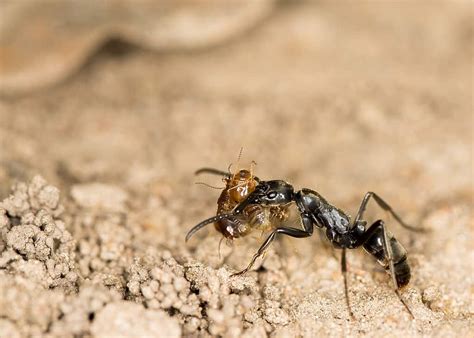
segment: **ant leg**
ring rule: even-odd
[[[281,234],[286,235],[293,237],[298,238],[308,237],[312,235],[312,230],[308,231],[300,229],[285,227],[275,228],[271,233],[266,239],[257,252],[253,257],[248,266],[243,270],[239,272],[232,274],[231,277],[234,276],[242,275],[249,271],[252,267],[257,259],[264,254],[265,250],[268,248],[275,238],[277,234]]]
[[[308,214],[303,211],[300,211],[301,223],[303,229],[299,229],[291,227],[280,227],[273,230],[263,243],[257,252],[253,257],[248,266],[243,270],[237,273],[232,274],[231,276],[235,276],[244,274],[250,270],[254,264],[257,258],[261,256],[273,241],[277,234],[282,234],[297,238],[302,238],[312,236],[314,228],[312,219]]]
[[[397,296],[413,319],[415,319],[414,315],[401,295],[399,291],[399,287],[395,273],[395,265],[393,255],[392,247],[389,240],[385,224],[382,220],[378,220],[371,225],[363,235],[359,242],[359,246],[363,244],[369,240],[374,236],[378,236],[377,231],[381,230],[382,236],[382,241],[383,257],[375,257],[379,260],[385,258],[388,264],[391,278],[392,278],[393,288]],[[394,240],[393,236],[391,239]]]
[[[346,248],[342,248],[341,261],[341,270],[343,275],[344,285],[345,297],[348,310],[350,316],[353,320],[355,318],[353,313],[351,309],[349,297],[348,292],[347,270],[346,252]]]
[[[376,201],[380,208],[390,213],[397,221],[401,226],[409,230],[417,232],[422,232],[427,230],[424,228],[411,226],[404,222],[398,214],[392,209],[390,205],[383,200],[380,196],[373,192],[367,192],[362,201],[357,214],[354,220],[352,227],[361,221],[367,205],[371,197]]]

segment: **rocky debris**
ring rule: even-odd
[[[118,187],[100,183],[90,183],[88,184],[80,184],[74,185],[71,189],[71,196],[78,205],[84,208],[90,208],[101,209],[105,211],[114,211],[116,212],[124,210],[128,195],[125,191]]]
[[[3,338],[19,338],[22,336],[21,335],[15,324],[11,321],[7,319],[0,319],[0,337]]]
[[[43,209],[54,215],[52,216],[57,216],[61,213],[63,209],[59,202],[59,190],[55,187],[47,184],[45,180],[40,176],[35,176],[29,184],[23,183],[17,183],[13,188],[13,192],[9,197],[2,201],[2,208],[6,210],[11,217],[20,217],[31,212],[36,212]]]
[[[71,195],[74,203],[69,206],[71,230],[77,240],[78,255],[77,263],[81,276],[90,280],[94,283],[116,288],[118,290],[123,292],[126,284],[124,275],[128,266],[132,263],[134,254],[132,246],[133,233],[127,218],[127,205],[128,195],[126,191],[118,187],[110,185],[97,183],[77,184],[71,187]]]
[[[108,336],[118,334],[156,336],[165,332],[167,336],[208,336],[245,337],[288,336],[297,331],[304,336],[343,334],[347,316],[338,263],[334,259],[320,265],[317,272],[298,259],[292,260],[279,254],[285,247],[276,243],[254,270],[243,276],[230,276],[236,269],[229,269],[223,261],[212,258],[215,248],[212,243],[216,238],[203,239],[192,259],[187,251],[178,245],[180,229],[176,224],[176,235],[156,238],[140,226],[141,211],[96,208],[93,204],[68,203],[65,213],[59,202],[59,191],[37,176],[28,184],[16,184],[12,194],[0,204],[0,337],[45,336]],[[423,330],[427,335],[435,331],[445,316],[459,320],[469,307],[468,294],[460,289],[447,290],[448,281],[453,279],[445,268],[434,272],[435,261],[460,269],[469,269],[468,261],[454,265],[443,258],[441,252],[457,252],[462,232],[469,227],[470,214],[464,206],[436,210],[423,221],[426,227],[440,231],[450,225],[453,239],[421,237],[412,248],[410,257],[415,273],[412,283],[403,294],[417,319],[409,330]],[[375,318],[381,323],[403,309],[386,283],[386,275],[378,276],[362,271],[360,276],[350,273],[353,310],[360,319],[350,327],[351,331],[369,332]],[[239,266],[253,251],[244,245],[236,252],[227,254],[224,262]],[[434,257],[432,263],[421,266],[419,262],[426,261],[417,251]],[[390,330],[396,327],[397,320],[390,318],[382,330]],[[387,311],[382,311],[388,298],[394,300]],[[425,241],[431,241],[431,250],[424,249]],[[359,264],[356,256],[351,258],[351,264]]]
[[[233,336],[238,338],[244,331],[244,326],[250,326],[253,319],[252,314],[258,313],[261,300],[260,289],[255,279],[249,276],[244,276],[230,277],[231,273],[227,268],[223,267],[216,270],[196,262],[189,262],[186,266],[186,277],[191,283],[193,289],[198,295],[200,302],[205,305],[204,310],[208,317],[208,331],[213,335]]]
[[[59,304],[60,315],[60,319],[51,325],[50,332],[54,336],[62,337],[66,335],[82,336],[90,333],[92,324],[100,311],[109,303],[117,301],[121,299],[121,294],[117,291],[108,289],[104,286],[87,283],[82,286],[80,291],[77,295],[67,297],[65,301]]]
[[[70,291],[75,289],[78,276],[75,269],[75,242],[70,233],[66,229],[65,224],[59,217],[64,209],[59,203],[59,190],[49,184],[40,176],[35,176],[29,184],[23,183],[16,184],[13,188],[12,194],[0,203],[0,268],[14,273],[18,273],[38,282],[47,288],[62,286]]]
[[[56,321],[60,315],[60,310],[59,305],[64,301],[65,297],[64,293],[58,290],[46,290],[35,282],[20,276],[12,276],[0,272],[0,319],[0,336],[37,336],[47,332],[52,322]]]
[[[230,277],[231,272],[224,267],[217,270],[193,261],[181,265],[172,257],[170,253],[165,251],[160,253],[150,253],[138,259],[130,266],[127,286],[131,299],[145,304],[147,308],[165,310],[179,320],[185,334],[192,334],[208,332],[212,335],[220,335],[232,337],[239,337],[244,334],[249,335],[254,329],[248,332],[244,330],[252,326],[251,321],[259,322],[260,291],[255,279],[251,277]]]
[[[96,337],[116,337],[120,336],[131,337],[167,337],[172,338],[181,336],[181,330],[177,320],[172,318],[163,311],[155,310],[147,310],[141,305],[132,302],[124,301],[118,301],[109,304],[98,313],[97,317],[92,325],[91,330],[92,334]]]
[[[111,290],[99,285],[85,284],[77,295],[73,294],[67,296],[58,289],[52,290],[45,289],[34,281],[18,276],[0,274],[0,322],[0,337],[18,337],[48,335],[55,337],[62,337],[74,335],[83,335],[90,334],[91,325],[96,315],[106,304],[121,299],[121,295],[117,291]]]
[[[147,308],[158,310],[164,310],[170,313],[179,320],[181,324],[188,323],[188,326],[194,327],[194,331],[201,327],[206,327],[207,322],[203,320],[201,304],[197,294],[191,292],[191,284],[185,277],[185,269],[172,258],[169,252],[160,253],[154,252],[149,252],[141,258],[136,258],[134,263],[129,267],[128,272],[127,287],[129,294],[129,298],[138,302],[145,304]]]
[[[421,243],[416,244],[425,255],[429,255],[429,259],[419,256],[414,257],[415,262],[418,266],[415,277],[422,290],[422,300],[426,307],[437,313],[442,313],[456,319],[474,311],[474,295],[473,291],[474,277],[472,273],[465,276],[461,275],[463,271],[472,271],[474,258],[474,252],[472,248],[472,233],[474,222],[472,210],[472,206],[467,204],[460,204],[438,208],[427,214],[423,222],[424,227],[430,229],[429,248]],[[435,233],[443,234],[449,231],[449,236],[433,237]]]
[[[132,263],[134,254],[132,244],[133,235],[122,215],[115,213],[109,213],[101,214],[86,210],[78,212],[74,211],[71,222],[74,235],[78,240],[77,246],[78,250],[77,265],[82,277],[90,280],[94,283],[116,288],[118,290],[123,291],[126,283],[124,275],[128,266]]]
[[[264,300],[263,313],[264,318],[267,322],[276,326],[281,325],[286,325],[290,323],[290,317],[288,313],[282,307],[281,301],[282,291],[281,286],[279,287],[274,283],[268,283],[263,289]]]

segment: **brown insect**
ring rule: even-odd
[[[289,217],[288,206],[274,206],[268,207],[255,204],[247,206],[242,213],[233,217],[229,217],[229,213],[238,205],[246,199],[248,195],[252,193],[260,182],[259,178],[253,175],[253,167],[256,162],[252,162],[249,170],[245,169],[241,169],[231,174],[230,167],[228,172],[212,168],[201,168],[194,173],[197,175],[204,173],[218,175],[222,176],[225,185],[217,201],[217,209],[216,216],[211,218],[195,227],[187,234],[186,241],[199,230],[206,225],[210,223],[214,223],[215,229],[223,235],[227,239],[231,240],[246,236],[254,230],[258,230],[265,232],[280,225]]]

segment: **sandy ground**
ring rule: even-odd
[[[186,51],[158,52],[129,45],[109,45],[90,55],[88,61],[59,84],[3,97],[0,102],[0,256],[0,337],[44,336],[51,337],[94,336],[223,336],[227,337],[402,336],[466,337],[473,331],[474,291],[472,231],[473,157],[473,26],[472,3],[417,1],[350,4],[346,2],[279,2],[259,24],[216,47]],[[265,179],[284,179],[298,187],[314,188],[330,201],[354,215],[365,192],[377,191],[410,223],[431,229],[425,234],[409,233],[372,205],[370,219],[381,216],[408,251],[413,277],[402,293],[416,319],[411,318],[390,288],[389,278],[367,253],[358,251],[348,254],[350,294],[355,320],[351,320],[346,309],[338,251],[333,251],[316,235],[308,239],[278,241],[250,273],[240,278],[229,275],[245,266],[263,238],[260,233],[218,248],[220,238],[211,227],[185,244],[184,235],[195,223],[213,215],[219,191],[193,183],[201,181],[220,187],[219,177],[194,177],[193,170],[205,166],[226,169],[230,163],[247,168],[252,160],[257,161],[256,174]],[[237,164],[240,147],[244,153]]]

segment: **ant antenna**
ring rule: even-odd
[[[196,185],[203,185],[210,188],[218,190],[221,190],[225,188],[226,187],[219,187],[213,186],[207,183],[203,182],[195,182]]]

